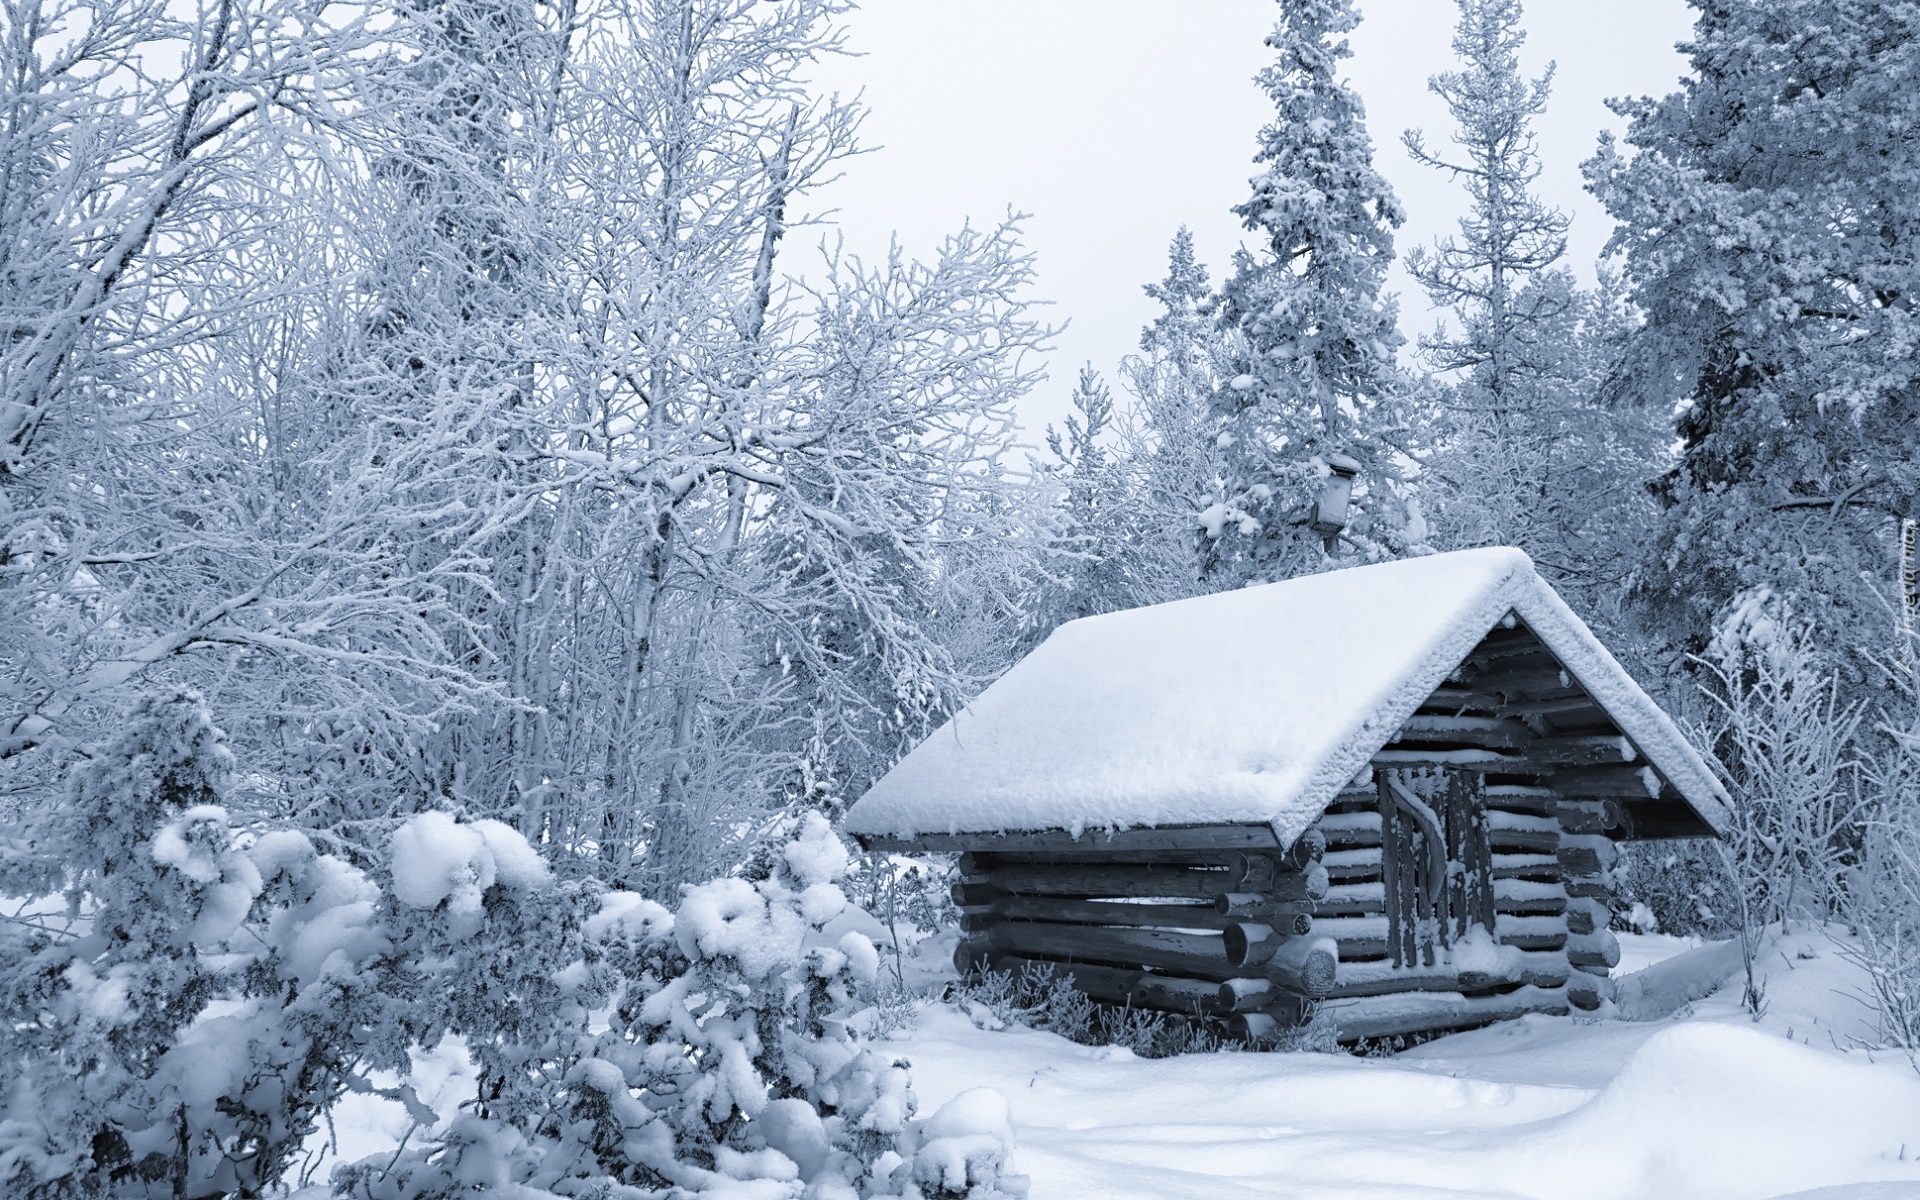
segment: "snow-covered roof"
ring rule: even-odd
[[[1069,622],[889,771],[846,814],[848,832],[876,837],[1061,829],[1074,832],[1174,825],[1266,824],[1289,846],[1495,625],[1515,613],[1709,826],[1723,828],[1725,794],[1706,762],[1517,549],[1462,551],[1364,566]]]

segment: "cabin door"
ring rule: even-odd
[[[1376,775],[1382,830],[1381,863],[1389,960],[1397,966],[1434,966],[1449,961],[1448,948],[1478,925],[1492,931],[1494,924],[1491,853],[1487,830],[1484,777],[1481,773],[1440,767],[1378,768]]]

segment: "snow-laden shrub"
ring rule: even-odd
[[[63,803],[30,817],[25,835],[0,864],[0,894],[60,897],[32,907],[41,916],[0,923],[0,1058],[9,1080],[0,1115],[0,1193],[35,1197],[259,1194],[276,1184],[355,1069],[352,1029],[379,985],[366,971],[390,947],[378,914],[379,893],[363,874],[295,833],[237,837],[221,803],[231,759],[197,695],[179,692],[143,703],[120,736],[74,775]]]
[[[1024,1194],[1024,1181],[1005,1173],[1009,1145],[1003,1102],[996,1119],[982,1097],[918,1123],[906,1067],[856,1039],[847,1028],[877,970],[876,948],[863,934],[839,928],[848,903],[838,884],[849,865],[846,850],[822,817],[809,815],[788,843],[763,856],[746,878],[724,878],[690,888],[676,912],[631,893],[610,892],[575,925],[529,922],[517,911],[472,910],[466,897],[485,869],[396,840],[395,885],[422,901],[435,894],[438,919],[474,922],[464,942],[434,946],[446,958],[547,962],[523,1008],[553,1014],[543,1041],[527,1029],[505,1038],[488,1014],[504,996],[447,1027],[480,1044],[483,1102],[419,1146],[362,1160],[337,1174],[336,1189],[369,1200],[422,1200],[459,1197],[752,1197],[756,1200],[972,1197]],[[433,886],[403,880],[401,848]],[[468,970],[455,966],[450,976],[472,986]],[[432,835],[436,845],[453,846],[443,828]]]
[[[809,817],[746,878],[722,878],[688,890],[677,914],[637,896],[557,880],[544,857],[509,825],[427,811],[397,825],[383,860],[360,867],[324,852],[302,831],[236,828],[222,802],[231,761],[199,698],[182,692],[143,704],[120,737],[75,774],[64,802],[34,815],[0,852],[0,893],[30,901],[0,925],[0,1063],[0,1195],[37,1198],[266,1195],[279,1186],[345,1091],[377,1092],[408,1107],[420,1136],[337,1174],[337,1190],[370,1198],[519,1197],[975,1198],[1022,1192],[1005,1167],[1009,1138],[983,1098],[917,1123],[906,1068],[857,1040],[848,1027],[877,971],[874,944],[844,927],[846,851],[822,818]],[[406,1078],[415,1054],[456,1037],[476,1065],[477,1093],[449,1124],[416,1098]]]
[[[1716,847],[1722,862],[1728,918],[1742,941],[1747,1006],[1757,1015],[1764,1001],[1755,967],[1768,926],[1799,920],[1822,921],[1843,903],[1848,861],[1855,857],[1866,805],[1858,784],[1857,736],[1863,714],[1861,707],[1841,703],[1836,675],[1822,665],[1810,628],[1796,623],[1794,616],[1763,587],[1743,598],[1719,626],[1704,665],[1711,681],[1705,695],[1715,708],[1708,735],[1730,797],[1725,827]]]

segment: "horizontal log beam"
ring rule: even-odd
[[[1497,774],[1533,774],[1535,770],[1524,756],[1493,750],[1475,749],[1453,750],[1427,749],[1390,749],[1376,751],[1371,760],[1375,768],[1426,768]]]
[[[1553,812],[1563,831],[1569,834],[1612,834],[1625,830],[1629,822],[1624,803],[1617,798],[1606,799],[1562,800],[1554,806]]]
[[[1226,986],[1220,982],[1155,973],[1132,968],[1066,962],[995,952],[988,957],[992,970],[1062,979],[1090,998],[1103,1003],[1191,1015],[1223,1015],[1270,1002],[1270,996],[1250,999],[1241,1004],[1228,1000]]]
[[[973,851],[959,854],[958,871],[963,875],[979,875],[996,867],[1059,864],[1079,866],[1098,865],[1119,865],[1206,868],[1226,868],[1232,866],[1239,851],[1227,850],[1188,850],[1184,851],[1142,851],[1084,855],[1054,852]]]
[[[1567,926],[1571,935],[1589,934],[1607,928],[1611,918],[1611,911],[1605,903],[1595,898],[1569,899],[1566,914]]]
[[[1526,829],[1507,829],[1498,828],[1489,830],[1489,841],[1495,851],[1514,851],[1546,854],[1555,852],[1559,848],[1561,835],[1557,830],[1549,831]]]
[[[1517,614],[1509,613],[1502,623],[1494,628],[1476,645],[1474,653],[1488,653],[1511,652],[1533,647],[1538,647],[1542,644],[1536,634],[1518,621]]]
[[[1532,731],[1521,722],[1509,719],[1469,716],[1441,716],[1416,714],[1405,721],[1393,739],[1396,744],[1454,744],[1484,748],[1518,750],[1527,748],[1534,738]]]
[[[1500,694],[1511,702],[1513,698],[1524,694],[1531,698],[1533,693],[1557,691],[1577,686],[1571,675],[1556,666],[1542,669],[1522,670],[1496,670],[1475,674],[1465,681],[1476,691]]]
[[[1136,968],[1153,967],[1175,975],[1220,981],[1240,973],[1227,962],[1219,935],[1189,934],[1159,930],[1127,929],[1035,922],[1008,921],[994,927],[988,935],[990,949],[1000,953],[1078,963]]]
[[[1213,899],[1213,917],[1220,922],[1264,922],[1286,933],[1301,935],[1313,927],[1313,912],[1317,912],[1324,900],[1270,900],[1262,893],[1251,891],[1230,891]]]
[[[1446,715],[1466,713],[1493,714],[1503,705],[1499,698],[1461,686],[1444,685],[1435,689],[1421,705],[1422,712],[1434,715]]]
[[[1342,962],[1331,998],[1345,998],[1411,992],[1467,992],[1497,987],[1523,985],[1554,987],[1565,985],[1572,972],[1563,955],[1551,952],[1522,953],[1522,962],[1515,971],[1502,975],[1479,972],[1459,972],[1446,968],[1416,968],[1394,967],[1381,963]]]
[[[1322,865],[1332,883],[1380,877],[1380,850],[1376,847],[1342,851],[1330,851],[1322,861]]]
[[[1221,931],[1229,921],[1208,904],[1163,904],[1103,901],[1051,896],[1032,896],[996,893],[989,897],[985,906],[969,911],[996,919],[1038,920],[1069,924],[1186,930]]]
[[[1565,1015],[1569,1007],[1564,989],[1527,986],[1508,993],[1479,997],[1432,993],[1429,1004],[1409,1005],[1405,996],[1371,997],[1330,1003],[1322,1010],[1338,1029],[1337,1037],[1344,1042],[1422,1032],[1466,1028],[1515,1018],[1530,1013]]]
[[[1549,737],[1537,739],[1528,748],[1529,757],[1539,763],[1570,767],[1581,767],[1631,763],[1638,758],[1637,752],[1626,736],[1583,736]]]
[[[1566,989],[1570,1004],[1574,1007],[1586,1011],[1597,1010],[1603,1001],[1612,1000],[1615,995],[1615,986],[1612,980],[1602,975],[1593,975],[1582,969],[1574,969],[1571,974]]]
[[[1495,880],[1528,879],[1549,882],[1560,879],[1560,869],[1557,858],[1554,853],[1521,853],[1503,854],[1497,853],[1492,856],[1492,875]]]
[[[1174,867],[1080,864],[1014,864],[995,868],[964,882],[1011,894],[1140,899],[1196,899],[1211,903],[1214,897],[1225,893],[1261,890],[1276,900],[1302,900],[1311,898],[1309,872],[1277,873],[1257,889],[1244,887],[1234,870],[1209,870]]]
[[[1645,801],[1657,799],[1668,790],[1660,776],[1649,767],[1613,766],[1606,767],[1570,768],[1555,771],[1549,778],[1549,784],[1556,791],[1569,798],[1614,796]]]
[[[1235,1015],[1229,1020],[1228,1033],[1244,1041],[1255,1042],[1266,1041],[1302,1024],[1306,1018],[1307,1008],[1310,1002],[1307,998],[1287,993],[1276,993],[1265,1006],[1257,1011]]]
[[[871,851],[904,852],[1054,853],[1098,856],[1122,853],[1192,850],[1281,850],[1280,842],[1269,825],[1168,826],[1107,831],[1090,829],[1077,836],[1066,830],[1044,830],[989,833],[924,833],[905,838],[883,835],[853,834],[863,847]]]

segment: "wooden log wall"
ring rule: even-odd
[[[1289,850],[1154,850],[1140,837],[1111,848],[1082,845],[1017,851],[975,851],[963,854],[952,898],[961,907],[963,936],[954,956],[957,968],[1040,972],[1072,979],[1075,986],[1097,1001],[1190,1015],[1231,1018],[1243,1033],[1254,1034],[1297,1022],[1307,1005],[1334,987],[1338,946],[1315,931],[1314,904],[1329,892],[1322,837],[1310,832]]]

